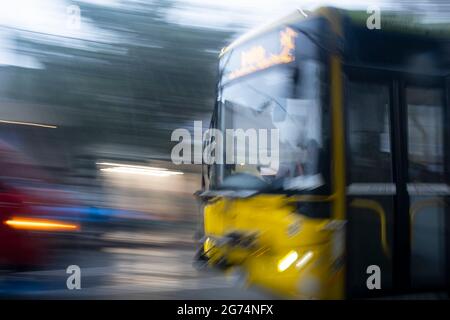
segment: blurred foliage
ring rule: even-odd
[[[62,128],[64,143],[73,147],[90,145],[117,144],[150,148],[164,154],[170,154],[170,133],[175,128],[189,126],[192,120],[208,119],[214,103],[217,57],[219,51],[232,36],[232,32],[179,25],[165,20],[165,14],[175,2],[165,0],[134,3],[133,7],[107,7],[73,1],[80,6],[83,18],[100,30],[106,31],[105,41],[76,39],[21,30],[15,31],[15,44],[19,51],[35,57],[44,65],[44,69],[31,69],[16,67],[0,67],[1,97],[32,104],[53,106],[51,111],[71,121],[70,128]]]

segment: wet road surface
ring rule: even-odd
[[[0,298],[45,299],[49,298],[64,299],[262,299],[270,297],[255,289],[242,288],[236,280],[214,271],[200,270],[195,269],[192,264],[195,249],[195,245],[184,240],[189,238],[190,234],[164,232],[155,234],[145,232],[139,233],[116,232],[105,234],[91,245],[86,244],[72,248],[66,248],[55,254],[58,258],[47,268],[18,272],[3,272],[0,276]],[[66,268],[70,265],[78,265],[81,270],[81,290],[68,290],[66,284],[67,279],[70,275],[66,273]]]

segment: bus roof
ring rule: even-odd
[[[418,15],[406,14],[399,12],[390,11],[392,12],[386,12],[382,14],[381,25],[382,31],[395,32],[406,34],[422,36],[427,36],[435,38],[446,37],[450,36],[450,23],[424,23],[420,20]],[[366,11],[348,11],[341,10],[345,16],[349,18],[352,23],[359,26],[366,26],[366,22],[369,15]]]
[[[229,45],[225,47],[221,50],[220,57],[230,50],[258,36],[283,25],[296,23],[300,21],[313,17],[328,16],[333,13],[338,20],[347,17],[355,26],[365,26],[369,15],[366,11],[356,10],[351,10],[339,9],[331,7],[320,7],[313,12],[309,17],[305,16],[300,9],[295,11],[287,16],[256,28],[244,34],[238,38]],[[392,12],[384,12],[382,18],[382,31],[393,32],[397,32],[406,34],[426,36],[438,38],[450,36],[450,23],[433,23],[425,24],[420,22],[417,15],[406,14],[390,11]]]

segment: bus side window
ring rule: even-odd
[[[350,84],[348,104],[348,141],[350,152],[349,157],[351,170],[349,179],[351,183],[392,182],[392,167],[390,137],[389,96],[389,89],[387,85],[359,83],[354,82]]]
[[[408,151],[408,171],[409,179],[407,186],[410,202],[411,236],[411,274],[413,287],[419,287],[432,285],[437,286],[445,282],[446,264],[445,260],[446,232],[446,216],[449,210],[448,203],[449,188],[446,180],[444,164],[444,126],[443,89],[436,87],[407,86],[405,91],[407,107]]]
[[[443,122],[442,91],[438,89],[413,87],[408,87],[406,90],[408,113],[408,148],[409,170],[409,178],[410,182],[444,182],[444,161]]]

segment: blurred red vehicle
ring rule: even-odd
[[[36,187],[30,189],[29,186],[44,184],[45,178],[38,168],[26,160],[21,154],[5,143],[0,142],[0,268],[14,268],[44,265],[48,257],[48,246],[51,236],[56,232],[71,232],[79,230],[79,225],[68,221],[49,218],[39,218],[38,206],[59,204],[65,200],[59,196],[57,192],[53,190]]]

